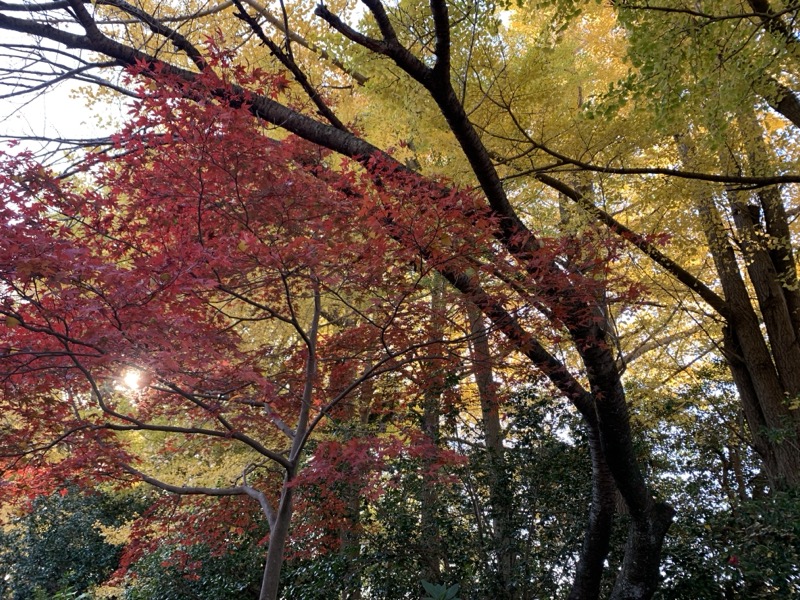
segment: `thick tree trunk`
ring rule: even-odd
[[[746,268],[755,293],[758,305],[770,343],[770,349],[785,393],[793,398],[800,393],[800,346],[795,332],[790,313],[774,263],[767,250],[767,240],[757,216],[758,208],[747,204],[744,193],[729,191],[727,195],[730,202],[734,222],[744,256]]]
[[[581,600],[598,598],[600,594],[602,577],[605,567],[605,562],[608,555],[615,514],[616,487],[602,450],[599,431],[595,422],[587,422],[589,445],[592,468],[592,496],[587,526],[574,580],[569,596],[569,600]]]
[[[763,462],[766,473],[778,473],[777,461],[773,449],[763,434],[767,427],[765,419],[760,407],[758,395],[747,367],[743,361],[741,348],[731,328],[726,326],[723,331],[723,345],[722,350],[730,370],[739,395],[743,413],[751,433],[753,447]]]
[[[793,416],[787,404],[788,393],[779,376],[768,345],[763,337],[758,316],[753,307],[734,252],[728,240],[712,200],[707,198],[698,198],[697,207],[703,222],[704,230],[724,293],[729,316],[724,343],[725,354],[741,399],[743,408],[755,447],[763,459],[766,472],[772,486],[781,487],[800,483],[800,450],[795,443],[796,430]]]
[[[800,374],[800,293],[791,234],[788,219],[780,190],[776,186],[758,190],[753,204],[755,208],[748,216],[755,218],[751,235],[758,247],[766,256],[759,271],[772,275],[770,291],[781,300],[774,303],[779,306],[778,315],[783,318],[770,326],[778,331],[778,336],[768,333],[773,352],[779,352],[786,355],[786,361],[776,357],[776,364],[781,378],[791,397],[796,397],[800,392],[797,387]],[[750,174],[760,176],[770,172],[773,157],[764,139],[764,133],[753,109],[741,111],[738,121],[747,144]],[[766,294],[759,294],[759,304],[766,321],[768,313],[777,311],[761,298]],[[759,206],[763,215],[763,231],[758,213]],[[800,411],[795,411],[795,417],[800,419]],[[746,219],[740,225],[747,227]],[[784,318],[783,311],[789,314]]]
[[[797,127],[800,127],[800,99],[792,90],[781,84],[776,79],[772,79],[767,82],[770,88],[777,90],[777,93],[762,92],[762,96],[766,99],[771,108],[782,115]]]
[[[673,519],[675,512],[673,508],[663,503],[653,502],[643,515],[632,515],[627,538],[622,566],[609,600],[639,600],[652,597],[660,582],[660,573],[661,553],[664,539]]]
[[[798,280],[792,243],[792,238],[789,230],[788,217],[780,195],[780,191],[776,188],[768,188],[758,192],[757,196],[764,214],[766,233],[769,237],[768,252],[773,263],[790,316],[795,336],[800,335],[800,286]]]
[[[625,502],[630,519],[629,530],[622,567],[617,575],[612,600],[647,600],[654,594],[660,581],[660,565],[663,542],[675,513],[672,507],[654,500],[641,472],[634,449],[628,409],[619,373],[605,333],[600,325],[604,320],[598,316],[594,325],[585,326],[586,318],[569,328],[586,368],[597,416],[597,427],[605,461]]]
[[[586,426],[592,470],[592,493],[586,530],[573,584],[569,596],[569,600],[579,600],[599,597],[605,564],[608,555],[616,510],[617,487],[605,458],[596,412],[583,415]],[[560,228],[565,235],[576,237],[584,223],[582,219],[576,221],[568,203],[570,199],[563,194],[559,194]],[[569,184],[582,196],[592,195],[592,183],[578,174],[569,177]],[[601,300],[598,294],[597,316],[607,323],[606,307],[600,305]]]

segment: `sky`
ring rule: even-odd
[[[103,131],[97,127],[95,115],[86,106],[86,100],[75,96],[75,86],[65,82],[57,87],[35,97],[29,95],[2,100],[2,118],[0,130],[5,135],[41,136],[48,137],[93,137],[95,132]]]
[[[110,116],[121,116],[121,106],[106,102],[98,103],[91,110],[87,105],[86,99],[77,90],[83,83],[71,81],[65,81],[36,93],[8,97],[7,95],[17,91],[13,86],[13,78],[5,77],[4,85],[0,89],[0,135],[4,138],[27,137],[64,138],[96,138],[110,134],[113,128],[108,123]],[[16,68],[14,61],[7,56],[0,56],[0,65],[3,69]],[[24,142],[23,146],[35,151],[42,147],[42,142]],[[20,43],[30,43],[30,38],[20,36]],[[3,39],[4,44],[14,40]],[[101,121],[106,121],[105,126],[101,126]]]

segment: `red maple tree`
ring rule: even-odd
[[[4,497],[47,493],[66,482],[141,481],[178,495],[249,496],[260,505],[270,530],[261,598],[275,598],[293,509],[295,481],[304,465],[306,445],[328,416],[347,415],[346,401],[368,380],[371,386],[368,410],[379,410],[383,400],[373,381],[388,372],[403,374],[413,364],[451,361],[446,342],[430,332],[441,331],[447,315],[433,314],[423,283],[440,262],[457,263],[488,244],[476,210],[465,221],[463,209],[472,196],[453,191],[429,207],[407,202],[421,182],[387,172],[382,186],[364,178],[359,165],[326,160],[329,154],[297,138],[271,139],[249,111],[245,98],[238,108],[216,102],[194,103],[187,85],[165,74],[157,93],[143,92],[112,151],[90,154],[79,178],[61,179],[24,154],[4,155],[0,189],[8,200],[0,212],[0,312],[6,317],[0,340],[3,393],[0,401],[8,426],[0,438]],[[217,452],[235,457],[240,469],[221,482],[168,481],[159,474],[158,459],[134,434],[159,435],[158,454],[206,462]],[[237,70],[231,76],[270,89],[279,84],[263,73]],[[322,464],[336,465],[329,442],[308,480],[322,486]],[[214,75],[190,84],[196,89],[227,85]],[[124,378],[132,373],[141,381],[139,389],[125,389]],[[383,442],[383,452],[402,451],[403,441]],[[418,262],[420,252],[429,257],[429,265]],[[420,391],[426,385],[409,372]]]

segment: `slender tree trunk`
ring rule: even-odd
[[[444,550],[442,542],[438,515],[439,497],[438,484],[430,470],[433,460],[424,460],[422,467],[422,485],[419,494],[421,517],[420,547],[421,579],[437,584],[442,583],[442,564],[444,557]],[[438,446],[440,437],[441,396],[444,388],[445,371],[439,364],[429,363],[422,367],[426,370],[426,386],[423,392],[422,405],[422,431],[433,446]],[[445,282],[439,277],[434,277],[430,287],[431,299],[431,307],[434,315],[440,314],[444,307],[443,291]],[[434,325],[431,334],[431,351],[438,355],[436,342],[443,339],[444,333],[441,327]]]
[[[513,512],[512,491],[509,485],[509,476],[505,453],[496,385],[493,379],[492,357],[483,314],[473,303],[467,301],[467,310],[470,323],[471,342],[470,347],[474,375],[480,399],[482,419],[489,470],[487,479],[492,527],[493,548],[498,563],[496,592],[498,600],[515,600],[513,581],[516,552],[513,537]]]
[[[439,503],[438,485],[429,471],[431,461],[424,461],[421,488],[419,496],[421,515],[420,548],[421,554],[420,558],[422,570],[420,578],[435,584],[441,583],[442,573],[443,551],[439,520],[437,514]],[[439,437],[439,396],[432,392],[426,392],[424,401],[423,414],[423,432],[435,445]]]
[[[340,554],[345,558],[345,572],[343,576],[343,583],[342,600],[361,600],[361,581],[359,559],[361,551],[361,537],[358,529],[360,522],[361,501],[360,486],[348,486],[344,492],[346,496],[345,500],[347,513],[345,517],[346,524],[340,532],[341,545]]]
[[[340,552],[345,559],[344,588],[342,594],[342,600],[360,600],[362,596],[361,583],[361,567],[359,559],[361,554],[361,486],[362,482],[360,478],[351,482],[344,490],[346,507],[345,523],[340,532],[341,545]],[[357,406],[351,405],[358,410],[350,410],[349,414],[343,417],[347,420],[358,418],[358,427],[363,430],[369,422],[374,399],[374,380],[368,380],[361,385],[357,398]]]
[[[284,560],[285,549],[293,510],[293,489],[289,485],[291,479],[287,475],[282,490],[281,497],[274,524],[270,528],[267,556],[259,600],[278,600],[281,570]]]

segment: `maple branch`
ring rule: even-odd
[[[289,457],[292,464],[296,465],[298,460],[305,445],[305,441],[309,430],[308,426],[318,365],[318,359],[316,351],[321,309],[321,299],[318,282],[315,277],[314,296],[314,308],[311,325],[307,337],[303,336],[307,346],[308,353],[304,370],[304,386],[301,403],[301,408]]]
[[[126,472],[138,478],[152,486],[167,492],[178,495],[229,496],[246,495],[258,501],[267,517],[270,528],[274,527],[275,519],[275,513],[265,495],[261,492],[247,485],[223,488],[196,486],[179,486],[170,484],[148,475],[126,463],[120,463],[119,466]]]
[[[246,493],[257,500],[261,506],[263,511],[267,518],[270,530],[274,529],[277,518],[276,512],[266,495],[249,485],[247,481],[248,475],[259,465],[254,465],[250,464],[243,471],[241,477]]]
[[[83,347],[89,350],[93,350],[96,354],[91,356],[99,357],[105,355],[105,351],[95,344],[78,339],[71,336],[66,331],[62,333],[55,329],[50,325],[44,326],[40,325],[36,325],[27,320],[22,314],[12,310],[0,308],[0,315],[2,315],[16,319],[16,326],[21,327],[31,332],[42,334],[55,339],[65,346],[67,356],[74,353],[69,347],[70,344]],[[21,299],[34,305],[39,309],[43,310],[41,304],[32,296],[24,293],[7,281],[2,282],[8,285],[14,289]]]
[[[288,438],[293,440],[295,436],[294,430],[286,424],[280,416],[271,408],[267,402],[261,402],[259,405],[268,417]]]
[[[275,462],[288,471],[292,468],[292,464],[282,455],[269,449],[246,435],[236,432],[220,431],[198,427],[186,427],[170,425],[156,425],[144,422],[128,417],[121,417],[134,424],[128,425],[122,425],[107,423],[101,427],[113,431],[149,431],[165,433],[205,436],[224,439],[234,439],[241,442],[267,458]]]
[[[78,432],[88,429],[96,429],[96,426],[88,423],[84,423],[67,430],[50,441],[44,444],[23,450],[7,453],[0,453],[0,458],[21,458],[29,455],[47,452],[55,447],[69,437]]]
[[[252,307],[264,312],[270,317],[287,324],[295,325],[297,320],[293,320],[293,316],[289,317],[284,316],[267,305],[259,302],[243,294],[236,291],[222,283],[222,279],[216,274],[218,283],[216,289],[222,291]]]
[[[141,426],[141,421],[130,416],[119,412],[115,410],[107,403],[104,395],[97,383],[97,381],[86,366],[82,364],[74,354],[70,354],[69,358],[84,377],[90,386],[92,393],[101,409],[105,414],[118,419],[124,422],[131,423],[128,427],[136,428]]]
[[[441,342],[441,339],[434,342],[430,341],[413,345],[399,352],[393,353],[389,352],[386,356],[376,362],[369,365],[360,376],[353,380],[330,401],[318,409],[318,413],[311,421],[303,437],[302,447],[308,442],[312,433],[323,419],[329,416],[331,410],[365,382],[386,373],[394,372],[400,367],[427,359],[411,357],[398,362],[393,362],[398,357],[418,349]],[[382,367],[391,362],[391,366]]]
[[[234,428],[230,423],[220,412],[217,407],[215,407],[202,400],[195,394],[186,391],[182,389],[177,385],[173,383],[167,382],[165,388],[153,386],[154,390],[166,392],[171,392],[180,396],[201,409],[210,414],[226,429],[230,432],[234,432]]]
[[[300,323],[297,316],[292,299],[292,294],[286,272],[280,271],[280,278],[284,288],[285,296],[290,316],[286,323],[290,323],[303,341],[310,352],[316,345],[316,340],[312,333],[316,335],[316,327],[319,317],[317,304],[319,292],[319,284],[318,279],[314,276],[311,277],[314,301],[314,312],[312,316],[312,332],[307,332]]]

